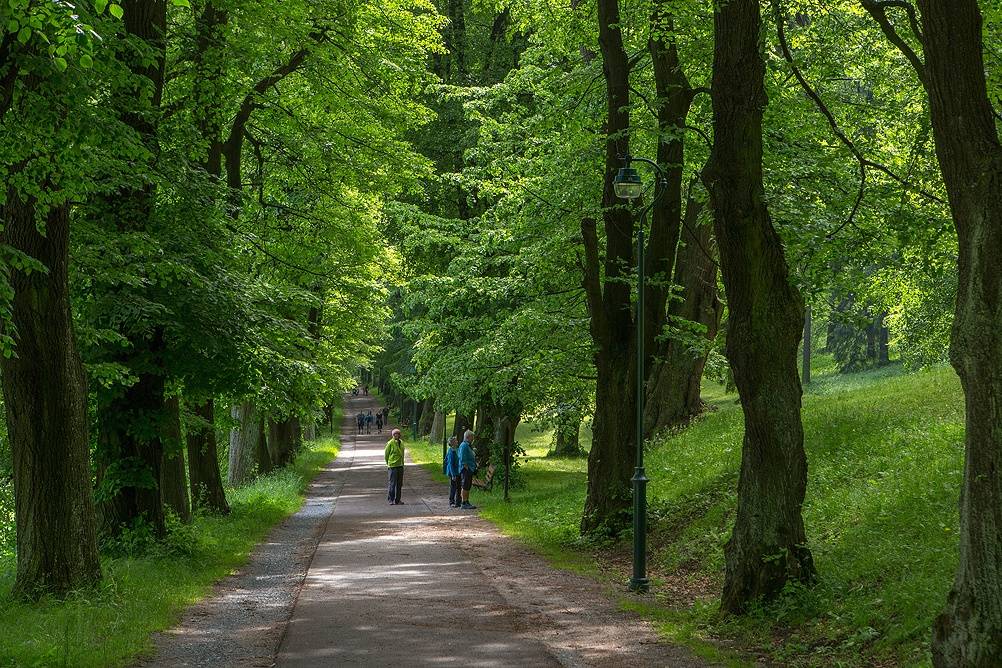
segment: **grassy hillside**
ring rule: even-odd
[[[733,395],[724,397],[719,388],[706,388],[714,410],[680,433],[661,438],[650,446],[647,460],[651,503],[651,567],[655,580],[653,604],[624,602],[657,620],[666,636],[697,646],[719,658],[724,644],[794,665],[925,665],[932,620],[943,604],[956,560],[957,502],[961,479],[963,424],[963,401],[958,379],[949,368],[908,375],[894,367],[850,376],[821,375],[805,394],[803,415],[810,472],[804,516],[822,582],[812,590],[792,590],[780,600],[741,619],[720,618],[716,603],[723,572],[723,547],[732,524],[742,435],[742,415]],[[512,504],[503,503],[497,494],[476,496],[485,516],[564,566],[583,569],[623,582],[629,573],[628,545],[581,550],[576,526],[584,500],[586,461],[545,458],[548,435],[522,430],[520,440],[529,446],[530,459],[524,464],[526,487],[515,492]]]

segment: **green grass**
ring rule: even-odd
[[[741,618],[722,618],[717,611],[723,567],[723,547],[732,526],[743,426],[741,407],[718,387],[706,387],[713,409],[686,429],[650,444],[647,461],[650,484],[650,565],[655,582],[653,603],[639,607],[671,639],[717,656],[712,646],[722,641],[752,653],[797,666],[927,665],[931,622],[944,603],[956,562],[959,496],[963,451],[963,397],[957,377],[950,368],[907,374],[897,364],[874,371],[843,376],[831,372],[818,374],[805,395],[803,417],[810,471],[804,518],[821,581],[813,590],[794,590]],[[555,564],[625,581],[629,566],[627,544],[611,550],[584,547],[576,535],[585,494],[586,461],[542,458],[540,447],[533,447],[524,468],[526,488],[513,491],[513,502],[505,504],[498,493],[476,495],[486,517],[546,556]],[[421,456],[438,466],[440,449]],[[548,437],[525,434],[539,444]]]
[[[306,483],[337,454],[338,444],[336,438],[325,438],[311,443],[300,454],[292,467],[259,478],[249,485],[226,491],[232,511],[227,517],[199,516],[191,526],[181,528],[158,552],[136,557],[103,558],[104,579],[99,587],[75,594],[64,601],[46,599],[31,605],[12,600],[9,595],[13,581],[14,555],[0,553],[0,666],[46,666],[101,667],[126,665],[151,649],[150,634],[174,625],[185,607],[205,597],[213,582],[233,572],[246,562],[255,545],[264,538],[271,527],[300,508]]]

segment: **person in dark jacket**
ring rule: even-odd
[[[474,439],[474,432],[470,430],[466,430],[464,434],[464,441],[459,445],[458,454],[460,467],[461,487],[461,495],[462,501],[460,507],[467,510],[476,508],[477,507],[469,503],[469,493],[472,486],[473,477],[477,467],[475,452],[472,447],[472,443]]]
[[[459,461],[457,438],[453,435],[449,441],[449,446],[446,453],[444,465],[444,472],[449,477],[450,483],[449,503],[450,507],[460,507],[461,503],[461,469]]]

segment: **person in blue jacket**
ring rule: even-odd
[[[444,473],[449,477],[450,483],[449,503],[450,507],[459,507],[461,503],[461,470],[458,453],[458,445],[456,436],[452,436],[449,441],[444,463]]]
[[[472,443],[474,439],[474,433],[470,430],[466,430],[464,434],[464,441],[459,445],[458,454],[460,469],[461,496],[462,500],[460,507],[467,510],[476,508],[477,507],[469,503],[469,492],[472,486],[473,477],[477,467],[475,452],[472,447]]]

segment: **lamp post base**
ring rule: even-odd
[[[647,576],[646,516],[647,512],[646,493],[646,487],[648,480],[643,466],[638,466],[632,479],[634,490],[633,528],[634,537],[633,574],[630,580],[629,590],[643,593],[649,590],[649,580]]]
[[[648,578],[643,578],[637,579],[631,578],[628,584],[629,591],[639,593],[647,593],[650,589],[650,582]]]

